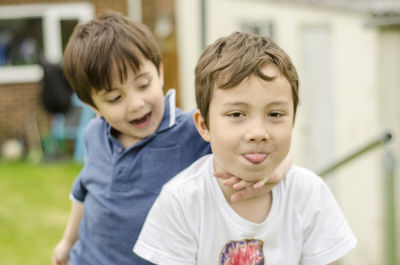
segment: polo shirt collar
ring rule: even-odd
[[[170,89],[167,93],[164,99],[165,104],[164,109],[164,113],[163,118],[156,132],[157,133],[161,131],[163,131],[170,128],[174,126],[176,121],[176,102],[175,100],[176,92],[174,89]]]

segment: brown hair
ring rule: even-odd
[[[161,63],[161,54],[156,42],[150,30],[143,24],[135,22],[119,13],[111,11],[105,11],[96,18],[84,24],[77,25],[74,30],[65,49],[63,66],[65,75],[80,99],[91,106],[96,107],[91,97],[92,91],[110,90],[113,81],[111,78],[113,71],[117,70],[121,83],[126,81],[128,67],[131,68],[136,74],[140,69],[141,62],[145,59],[150,60],[155,66],[158,71]]]
[[[205,120],[206,125],[208,126],[208,118],[209,106],[213,95],[213,91],[218,88],[231,88],[238,85],[248,76],[253,74],[262,79],[268,81],[272,81],[275,77],[266,76],[262,72],[262,68],[269,64],[275,64],[291,85],[295,116],[298,103],[298,78],[296,70],[289,57],[271,38],[253,34],[236,32],[229,36],[220,38],[206,48],[200,57],[195,70],[195,76],[196,98],[197,106]]]

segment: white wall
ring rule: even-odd
[[[189,110],[195,108],[196,105],[194,93],[194,69],[198,59],[202,50],[201,43],[201,16],[199,11],[200,7],[200,0],[176,0],[176,6],[177,40],[178,60],[180,75],[179,73],[180,82],[181,106],[183,110]]]
[[[380,102],[381,85],[380,69],[382,62],[378,60],[381,49],[396,49],[400,51],[400,38],[398,34],[386,34],[385,47],[380,41],[379,28],[364,26],[370,20],[367,14],[338,10],[318,8],[305,5],[290,5],[267,1],[207,0],[207,44],[238,29],[243,21],[272,21],[275,31],[275,40],[291,57],[300,75],[300,100],[309,104],[317,104],[316,99],[312,99],[305,91],[302,80],[311,80],[314,76],[304,76],[308,58],[304,57],[304,36],[301,30],[307,27],[328,27],[329,36],[330,68],[326,75],[331,80],[329,84],[325,84],[320,76],[316,77],[332,96],[323,98],[331,110],[321,110],[322,115],[331,117],[324,121],[332,127],[332,133],[325,137],[330,139],[319,138],[320,149],[310,147],[309,129],[316,135],[324,125],[313,126],[316,120],[324,120],[314,114],[318,119],[310,119],[310,109],[314,112],[316,108],[307,108],[303,105],[299,106],[292,147],[292,152],[296,163],[318,171],[311,158],[316,151],[328,163],[332,162],[332,158],[339,158],[358,148],[381,134],[385,126],[394,126],[399,133],[400,112],[399,105],[395,106],[400,96],[399,59],[392,65],[384,65],[394,71],[386,85],[386,91],[398,91],[386,93],[385,103]],[[334,193],[359,241],[357,248],[344,258],[341,264],[384,264],[384,245],[383,179],[384,175],[382,161],[383,149],[371,152],[328,177],[327,181]],[[199,55],[200,35],[200,23],[199,0],[177,0],[178,25],[181,78],[184,109],[190,109],[194,107],[193,71]],[[383,114],[386,118],[385,124],[381,123]],[[390,60],[391,54],[389,50],[387,56]],[[391,110],[381,112],[387,107]],[[400,52],[395,55],[400,59]]]

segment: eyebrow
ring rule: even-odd
[[[288,106],[289,104],[289,102],[285,100],[277,100],[268,104],[267,106]],[[233,101],[235,102],[227,102],[222,105],[224,106],[247,106],[248,104],[243,102],[237,101]]]
[[[108,93],[109,93],[118,89],[118,87],[111,87],[110,90],[104,90],[98,93],[99,96],[104,96]],[[150,72],[146,71],[141,73],[140,73],[134,77],[136,78],[132,79],[135,81],[141,78],[142,77],[146,76],[150,76]]]
[[[150,72],[146,71],[145,72],[139,73],[139,74],[135,76],[134,80],[136,80],[142,77],[146,76],[150,76]]]
[[[224,106],[245,106],[249,105],[247,103],[239,102],[227,102],[222,105]]]
[[[285,100],[276,100],[278,101],[274,101],[267,105],[270,106],[288,106],[289,104],[289,102]]]

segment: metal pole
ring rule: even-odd
[[[396,195],[395,190],[395,156],[389,144],[385,144],[384,166],[385,172],[385,187],[384,185],[385,197],[385,243],[386,265],[394,265],[398,264],[396,261],[396,251],[397,247],[396,238],[397,233],[396,224],[396,216],[395,199]]]
[[[353,152],[349,155],[333,163],[325,169],[320,171],[318,175],[323,177],[327,175],[346,164],[365,153],[377,147],[390,141],[392,137],[391,133],[389,132],[385,132],[383,136],[381,136],[362,147],[357,150]]]
[[[207,42],[206,37],[207,39],[207,0],[200,0],[200,4],[201,20],[201,53],[206,46]]]

